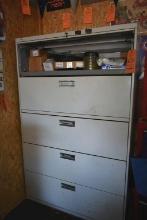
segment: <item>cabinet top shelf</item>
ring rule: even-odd
[[[67,33],[57,33],[37,36],[21,38],[16,39],[17,60],[18,68],[19,73],[21,77],[27,77],[31,76],[35,77],[50,76],[77,76],[104,75],[125,75],[125,70],[120,68],[126,67],[125,66],[127,58],[127,54],[130,49],[136,49],[136,43],[137,23],[129,23],[131,24],[109,26],[98,28],[92,28],[90,32],[86,32],[86,29],[80,30],[80,34],[75,31],[70,31]],[[94,68],[87,68],[86,65],[90,65],[95,62],[93,65],[97,65],[97,68],[103,66],[96,63],[102,58],[103,59],[108,59],[108,64],[111,63],[113,68],[119,68],[121,69],[105,70],[101,70]],[[86,54],[91,52],[97,54],[94,58],[90,55],[86,59]],[[62,62],[63,67],[57,67],[55,62]],[[67,62],[71,61],[74,63],[68,68],[66,63]],[[76,66],[76,62],[81,61],[83,63],[79,66]],[[34,53],[31,51],[37,51],[38,55],[31,55]],[[44,64],[49,65],[49,69],[45,69]],[[92,71],[84,70],[79,69],[97,69]],[[54,70],[56,71],[43,71],[46,70]],[[67,69],[65,70],[58,70],[56,69]],[[53,63],[49,63],[48,59]]]

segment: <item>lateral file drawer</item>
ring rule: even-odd
[[[28,144],[23,144],[24,160],[25,169],[35,172],[42,173],[42,174],[61,179],[76,183],[82,185],[91,187],[112,193],[124,196],[125,179],[126,162],[103,158],[98,157],[94,156],[81,154],[72,152],[55,149]]]
[[[76,215],[82,215],[86,217],[84,218],[90,219],[99,220],[97,219],[104,220],[108,220],[112,219],[123,220],[123,202],[124,198],[122,197],[100,191],[77,185],[62,181],[52,178],[41,175],[26,172],[26,180],[27,192],[28,196],[36,200],[40,200],[43,202],[47,202],[53,206],[62,208],[70,212],[70,211]]]
[[[79,152],[101,156],[123,160],[126,160],[127,156],[127,149],[128,127],[128,123],[120,122],[107,121],[87,119],[74,118],[54,116],[22,113],[21,115],[22,119],[22,131],[23,141],[29,143],[37,144],[51,147],[60,148],[66,150],[74,151]]]
[[[20,93],[20,101],[21,109],[34,110],[56,112],[73,113],[80,114],[95,115],[116,117],[120,117],[129,118],[130,106],[131,79],[131,76],[126,76],[99,76],[77,77],[41,77],[24,77],[19,79]]]

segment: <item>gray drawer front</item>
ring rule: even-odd
[[[34,145],[27,144],[23,144],[24,154],[24,159],[25,169],[36,172],[46,175],[76,183],[82,185],[98,189],[123,196],[124,195],[125,179],[126,166],[126,162],[109,159],[88,155],[67,151],[55,149]]]
[[[44,176],[26,172],[26,181],[27,191],[28,197],[38,200],[42,200],[41,201],[52,205],[53,206],[62,208],[66,210],[70,211],[76,215],[86,217],[86,219],[91,219],[96,220],[99,218],[102,220],[108,220],[112,219],[123,220],[123,197],[116,196],[100,191],[74,184],[68,182],[62,181]]]
[[[20,99],[21,109],[35,110],[44,111],[55,112],[74,113],[78,114],[91,115],[96,115],[120,118],[129,118],[130,108],[131,79],[131,76],[89,76],[87,77],[56,77],[50,78],[36,77],[20,78]]]
[[[86,119],[74,118],[53,116],[22,113],[21,115],[22,119],[22,134],[24,142],[36,144],[73,151],[96,155],[111,158],[122,160],[126,160],[127,156],[128,128],[128,123],[120,122],[107,121]]]

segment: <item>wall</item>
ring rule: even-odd
[[[40,27],[38,9],[35,7],[33,8],[31,16],[22,16],[21,11],[20,1],[16,0],[11,1],[9,0],[1,0],[2,6],[4,11],[6,23],[6,41],[0,44],[0,47],[2,47],[4,52],[4,63],[5,71],[4,75],[5,85],[5,95],[7,107],[7,111],[0,110],[0,218],[2,218],[5,214],[19,203],[25,197],[24,188],[24,182],[22,160],[21,133],[20,135],[20,124],[18,102],[17,74],[16,67],[15,44],[15,38],[24,36],[40,34]]]
[[[71,9],[67,9],[49,12],[45,12],[44,16],[42,20],[42,30],[44,34],[49,33],[60,32],[68,30],[79,30],[85,28],[98,27],[108,25],[105,20],[106,16],[106,11],[109,5],[112,0],[102,0],[99,2],[88,5],[86,6],[91,6],[93,11],[93,24],[87,25],[83,24],[83,15],[84,7],[87,5],[80,5],[80,0],[79,0],[79,4],[77,8],[76,12],[72,11]],[[147,34],[147,1],[145,0],[119,0],[116,23],[123,23],[134,22],[138,21],[140,25],[139,27],[139,31],[142,35],[142,33]],[[63,27],[62,21],[62,17],[64,12],[71,12],[72,16],[71,28],[65,29]]]
[[[49,33],[60,32],[65,31],[67,30],[63,28],[62,20],[62,16],[64,12],[71,12],[72,16],[72,18],[71,27],[67,29],[70,30],[79,30],[83,28],[90,28],[100,26],[104,26],[106,25],[105,16],[106,11],[109,5],[109,0],[107,1],[108,0],[97,3],[89,4],[87,5],[92,7],[93,15],[93,24],[83,24],[83,13],[84,7],[85,5],[78,4],[78,6],[76,12],[73,12],[72,9],[66,9],[55,11],[49,12],[45,12],[44,16],[42,20],[42,30],[44,34]]]

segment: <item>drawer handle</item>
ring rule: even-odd
[[[59,83],[59,87],[75,87],[75,81],[71,80],[70,81],[68,80],[60,80]]]
[[[70,160],[75,161],[75,155],[66,154],[64,153],[60,153],[60,158]]]
[[[59,125],[61,126],[74,127],[75,127],[75,121],[61,120],[59,120]]]
[[[75,191],[76,189],[76,187],[75,186],[63,183],[61,183],[61,188],[66,189],[71,191]]]

